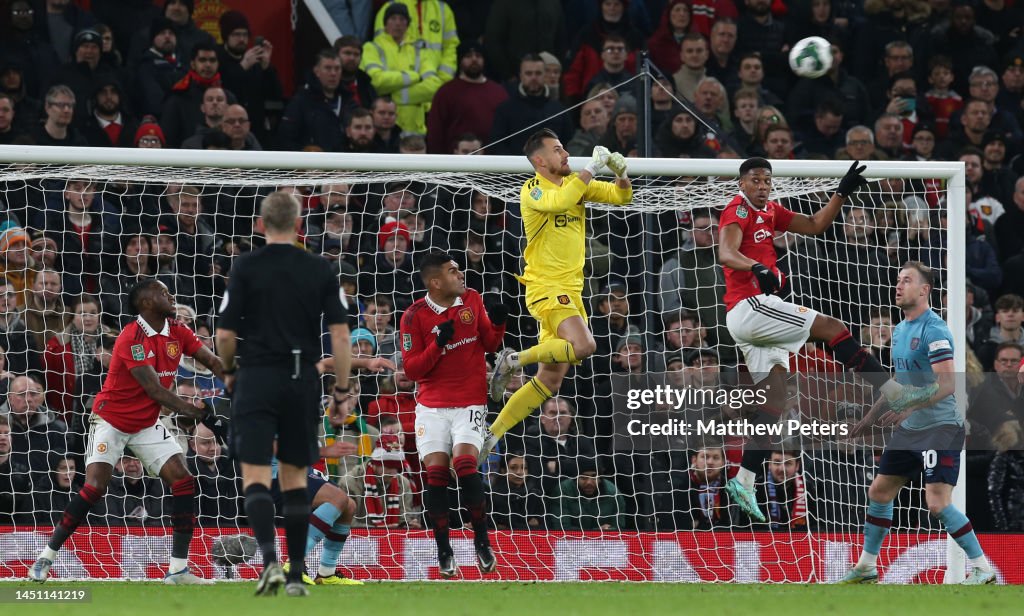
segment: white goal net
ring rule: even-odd
[[[523,349],[536,343],[537,324],[526,311],[519,282],[523,238],[518,200],[520,186],[532,175],[524,158],[488,157],[133,151],[2,147],[0,151],[0,256],[5,289],[0,321],[3,366],[0,389],[0,502],[0,578],[22,577],[83,480],[88,415],[105,373],[113,338],[131,317],[126,292],[141,277],[156,276],[175,294],[180,316],[209,344],[233,259],[263,243],[254,219],[260,199],[274,190],[292,190],[304,205],[300,235],[305,248],[333,262],[347,298],[356,353],[393,356],[401,311],[424,293],[416,271],[417,257],[432,248],[447,251],[463,266],[469,286],[511,308],[506,345]],[[569,374],[556,398],[509,433],[485,466],[499,580],[825,581],[837,578],[855,557],[883,430],[861,440],[790,438],[766,463],[756,489],[769,522],[753,523],[728,501],[722,486],[738,465],[743,439],[689,435],[634,435],[630,419],[689,420],[728,417],[721,405],[651,408],[651,416],[631,415],[626,394],[640,382],[679,388],[736,384],[741,359],[725,328],[724,283],[714,244],[718,213],[736,193],[737,160],[630,160],[634,203],[621,209],[593,203],[589,210],[585,300],[599,351]],[[963,167],[952,163],[868,163],[869,185],[848,202],[838,220],[820,237],[776,237],[789,299],[842,320],[888,368],[890,329],[899,321],[890,290],[901,262],[921,259],[940,273],[935,303],[957,337],[957,371],[964,368]],[[411,489],[410,506],[392,514],[360,518],[340,560],[343,574],[371,579],[420,579],[437,577],[433,543],[425,529],[413,425],[414,385],[399,373],[360,376],[356,421],[341,426],[324,420],[324,442],[343,438],[360,444],[360,455],[324,461],[322,471],[333,481],[361,488],[380,431],[404,432],[408,484],[381,483],[382,490]],[[144,578],[158,575],[170,549],[170,491],[126,455],[107,493],[60,555],[53,574],[62,578]],[[212,554],[219,535],[248,534],[236,470],[218,436],[168,416],[200,488],[194,562],[209,577],[254,577],[252,564],[225,565]],[[836,424],[856,422],[870,404],[870,387],[844,371],[821,346],[809,345],[793,359],[787,417]],[[962,574],[963,564],[924,505],[922,485],[917,481],[901,493],[881,564],[894,563],[886,581],[940,581],[947,563]],[[807,214],[824,205],[850,162],[784,161],[776,163],[773,199]],[[175,388],[184,396],[204,398],[230,423],[231,404],[220,382],[185,358]],[[459,564],[472,564],[471,535],[452,534]],[[524,381],[514,377],[509,394]]]

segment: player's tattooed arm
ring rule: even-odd
[[[207,368],[210,369],[219,380],[224,381],[226,377],[223,364],[220,358],[210,351],[206,346],[201,346],[194,356],[194,359]]]
[[[151,365],[133,367],[130,372],[150,398],[162,406],[191,418],[199,419],[204,415],[202,401],[198,402],[199,406],[195,406],[176,395],[161,385],[158,375]]]

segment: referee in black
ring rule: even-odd
[[[231,270],[216,332],[217,350],[225,369],[227,389],[233,392],[232,450],[241,463],[246,514],[263,555],[264,567],[257,584],[256,595],[274,595],[287,580],[277,557],[274,525],[275,509],[270,491],[275,437],[289,562],[286,593],[299,596],[309,594],[302,580],[310,505],[306,491],[308,466],[317,460],[321,389],[316,364],[321,358],[322,322],[329,326],[336,376],[335,399],[338,403],[348,391],[351,354],[347,313],[341,301],[339,285],[326,260],[310,254],[296,245],[299,204],[291,194],[275,191],[260,202],[260,221],[267,245],[239,258]]]

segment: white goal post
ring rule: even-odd
[[[315,187],[336,183],[363,184],[406,180],[456,189],[477,190],[506,203],[518,202],[520,186],[534,172],[524,156],[478,156],[316,153],[308,152],[237,152],[186,150],[0,146],[0,182],[59,178],[163,184],[272,188],[283,185]],[[967,360],[965,288],[966,279],[964,219],[967,214],[965,168],[961,162],[866,161],[868,180],[937,180],[948,223],[945,229],[946,268],[942,279],[949,298],[944,313],[955,340],[954,364],[957,374],[965,373]],[[725,159],[629,159],[629,174],[634,183],[634,203],[626,209],[653,215],[699,208],[721,208],[735,192],[735,181],[741,161]],[[850,161],[785,160],[772,162],[773,176],[779,180],[771,198],[805,195],[834,188],[849,168]],[[964,554],[952,539],[947,539],[945,583],[962,581],[966,566]],[[960,477],[954,492],[954,505],[965,510],[965,461],[961,453]],[[967,407],[967,391],[957,387],[957,406],[963,416]],[[657,307],[651,306],[642,317],[660,323]],[[581,170],[588,160],[572,157],[571,168]],[[639,231],[635,241],[650,242],[647,232]],[[656,271],[632,272],[652,280]],[[643,249],[632,255],[643,261]],[[885,294],[891,281],[883,280]],[[608,210],[607,206],[596,205],[597,210]]]

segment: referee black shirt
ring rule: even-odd
[[[220,307],[220,328],[234,331],[238,335],[240,364],[245,367],[262,366],[277,366],[293,368],[298,350],[301,365],[313,365],[322,358],[321,337],[324,325],[347,324],[347,312],[340,299],[340,286],[327,261],[291,244],[269,244],[239,258],[231,268],[227,290]]]

